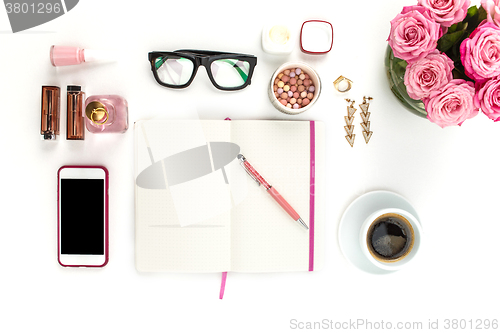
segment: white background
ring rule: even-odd
[[[388,86],[383,63],[391,20],[412,0],[372,1],[131,1],[82,1],[64,16],[24,32],[12,34],[4,8],[0,9],[0,76],[2,183],[0,238],[1,268],[0,299],[0,332],[89,332],[202,332],[293,332],[290,321],[310,322],[328,320],[342,323],[362,319],[377,323],[422,322],[425,332],[430,319],[443,329],[446,319],[486,319],[500,319],[498,258],[500,189],[499,166],[500,127],[482,114],[458,127],[443,129],[406,111],[392,94]],[[228,274],[225,298],[218,300],[221,274],[141,274],[134,267],[133,121],[156,118],[323,120],[327,128],[326,265],[322,271],[285,274]],[[391,275],[369,275],[350,264],[343,256],[338,245],[337,232],[342,213],[353,200],[368,191],[390,190],[405,196],[418,210],[425,232],[425,249],[413,266]],[[97,164],[106,166],[110,173],[110,262],[104,269],[65,269],[56,262],[56,171],[64,164]],[[82,142],[65,141],[65,101],[61,106],[62,137],[58,142],[42,142],[39,138],[41,85],[59,85],[64,98],[66,84],[81,84],[88,95],[117,93],[129,100],[130,129],[123,135],[90,135]],[[239,92],[220,92],[212,86],[203,68],[189,88],[180,91],[163,88],[154,81],[146,55],[153,50],[171,51],[181,48],[195,48],[255,54],[259,60],[250,86]],[[325,87],[315,107],[300,116],[290,116],[279,113],[268,100],[266,90],[272,73],[281,63],[294,60],[305,61],[317,70]],[[265,55],[260,44],[263,23],[285,21],[297,37],[303,20],[324,18],[334,26],[334,45],[329,55],[315,56],[301,54],[298,44],[290,56]],[[56,69],[49,63],[49,49],[52,44],[121,51],[121,59],[113,64],[90,64]],[[367,146],[363,141],[357,112],[355,148],[350,147],[344,137],[345,96],[361,102],[364,95],[375,97],[370,108],[373,137]],[[341,74],[354,81],[353,89],[343,96],[334,90],[332,83]]]

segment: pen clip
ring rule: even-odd
[[[243,161],[241,162],[240,163],[240,164],[249,176],[256,182],[259,187],[261,184],[256,178],[248,169],[245,165]]]

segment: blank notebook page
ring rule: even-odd
[[[305,271],[309,268],[309,232],[292,219],[266,191],[262,186],[257,186],[253,180],[247,177],[247,198],[232,210],[231,246],[231,266],[233,271],[254,272]],[[239,145],[243,154],[252,165],[285,199],[309,226],[310,211],[310,122],[299,121],[295,122],[269,121],[232,121],[231,140]],[[323,151],[324,133],[323,123],[316,123],[316,152],[317,164],[324,165],[324,155]],[[324,174],[323,167],[316,168],[316,194],[323,192]],[[321,237],[315,237],[316,255],[316,270],[323,262],[318,254],[322,254],[323,243]],[[315,217],[315,233],[322,236],[323,224],[323,216],[318,212]],[[317,200],[316,205],[322,205],[321,200]]]
[[[207,201],[215,198],[211,194],[213,179],[221,181],[214,183],[224,186],[223,176],[220,171],[164,189],[146,189],[136,185],[136,267],[139,271],[218,272],[230,270],[230,210],[222,211],[216,215],[193,225],[182,227],[179,219],[182,214],[201,212]],[[207,121],[174,121],[156,120],[135,123],[136,147],[136,175],[152,165],[151,154],[155,163],[168,157],[196,147],[206,145],[207,141],[230,141],[229,124]],[[230,209],[231,201],[229,193],[218,193],[216,198]],[[165,181],[163,177],[159,181]]]

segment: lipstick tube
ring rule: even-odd
[[[56,140],[59,133],[59,125],[60,103],[60,88],[56,86],[42,86],[41,111],[41,140]]]
[[[85,97],[85,93],[81,91],[81,86],[69,85],[67,88],[67,131],[66,140],[84,140],[85,136],[85,123],[83,110],[84,106]]]

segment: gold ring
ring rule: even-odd
[[[333,82],[335,89],[341,93],[344,93],[348,91],[352,88],[352,84],[353,82],[347,78],[346,78],[341,75]],[[341,90],[339,87],[342,82],[344,82],[348,85],[347,86],[345,89]]]

